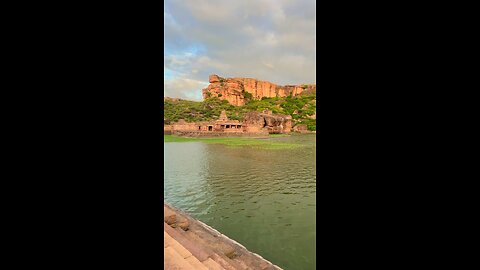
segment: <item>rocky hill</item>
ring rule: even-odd
[[[245,116],[250,112],[261,112],[265,110],[270,110],[275,114],[292,115],[293,127],[300,123],[307,126],[308,130],[316,130],[316,93],[309,94],[304,92],[301,95],[293,96],[268,98],[264,97],[260,100],[251,100],[242,106],[234,106],[225,100],[221,100],[217,97],[210,97],[200,102],[168,98],[164,98],[164,124],[170,124],[184,118],[187,122],[192,122],[216,120],[224,109],[229,119],[243,121]]]
[[[209,75],[209,81],[210,83],[207,88],[202,90],[203,98],[205,99],[215,97],[219,98],[221,100],[225,100],[235,106],[242,106],[251,100],[260,100],[263,98],[274,98],[278,97],[281,98],[290,96],[293,97],[302,94],[316,94],[316,85],[290,85],[280,86],[270,82],[249,78],[223,78],[216,75]]]

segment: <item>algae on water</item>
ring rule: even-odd
[[[276,138],[288,136],[289,135],[279,135],[273,136],[271,135],[267,138],[250,138],[238,137],[216,138],[193,138],[181,137],[173,135],[164,135],[164,142],[201,142],[211,144],[221,144],[225,145],[229,147],[249,147],[261,149],[275,150],[288,149],[292,149],[305,146],[297,143],[292,143],[274,139]]]

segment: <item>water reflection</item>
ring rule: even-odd
[[[164,146],[164,177],[165,181],[164,198],[168,198],[167,201],[173,205],[181,205],[184,211],[196,213],[199,210],[195,207],[209,191],[205,183],[205,178],[208,172],[206,144],[197,142],[187,142],[183,143],[166,143]],[[166,181],[170,179],[173,181]]]

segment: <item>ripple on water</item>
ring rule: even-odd
[[[165,143],[164,197],[166,201],[219,230],[248,248],[285,269],[315,269],[315,197],[316,191],[315,152],[309,148],[269,151],[253,151],[240,148],[230,148],[219,145],[205,144],[204,143]],[[283,140],[299,140],[314,147],[314,137],[291,136]]]

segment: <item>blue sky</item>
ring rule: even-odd
[[[247,77],[270,81],[279,85],[293,84],[316,83],[316,49],[315,0],[245,0],[241,1],[209,0],[165,0],[164,29],[164,96],[195,100],[201,100],[201,90],[208,85],[208,75],[216,74],[222,77]]]

